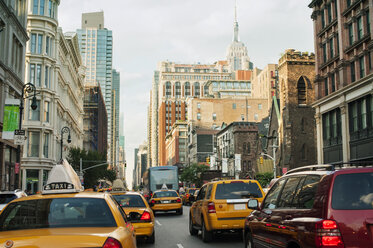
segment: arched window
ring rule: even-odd
[[[166,90],[165,94],[166,98],[172,97],[171,96],[171,89],[172,91],[171,83],[170,82],[166,82]]]
[[[250,154],[251,150],[250,144],[248,141],[247,146],[247,154]]]
[[[304,77],[301,77],[298,81],[297,87],[298,91],[298,104],[306,104],[306,86],[305,82]]]
[[[209,94],[209,86],[208,85],[204,85],[204,96],[208,96]]]
[[[186,82],[184,86],[185,97],[190,96],[191,95],[190,88],[190,83],[188,82]]]
[[[245,154],[246,150],[246,143],[243,143],[243,152],[241,153]]]
[[[181,96],[181,86],[180,82],[176,82],[175,85],[175,92],[176,90],[175,94],[175,98],[180,98]]]
[[[194,96],[195,96],[199,97],[200,95],[200,84],[197,82],[195,82],[194,85]]]

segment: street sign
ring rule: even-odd
[[[17,145],[24,145],[26,138],[25,134],[25,130],[15,130],[14,133],[14,144]]]

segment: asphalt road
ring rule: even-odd
[[[204,243],[201,238],[200,231],[198,236],[190,236],[188,227],[189,215],[189,207],[184,206],[183,215],[181,216],[177,215],[173,212],[167,213],[158,213],[155,218],[156,225],[155,228],[155,244],[148,244],[142,240],[139,240],[137,246],[139,248],[148,248],[152,247],[163,248],[190,248],[221,247],[227,248],[231,247],[238,248],[244,247],[242,240],[242,235],[237,233],[229,234],[216,234],[213,241],[209,243]]]

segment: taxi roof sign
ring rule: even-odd
[[[123,181],[119,179],[117,179],[113,181],[112,190],[113,191],[126,191],[126,189],[125,189]]]
[[[55,165],[51,171],[46,185],[43,187],[42,194],[46,194],[67,193],[75,193],[80,192],[84,190],[82,186],[78,176],[74,170],[69,163],[65,160],[63,160],[62,164]]]
[[[165,183],[163,184],[161,189],[164,190],[168,190],[168,188],[166,184]]]

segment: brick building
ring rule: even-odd
[[[183,121],[176,121],[172,127],[171,131],[167,134],[166,139],[166,157],[167,165],[170,165],[185,166],[187,161],[187,126],[187,122]]]
[[[272,157],[274,146],[279,146],[276,153],[276,163],[278,167],[277,175],[282,172],[282,168],[290,169],[305,165],[316,164],[315,120],[314,119],[315,112],[311,105],[314,100],[314,89],[313,80],[315,76],[315,58],[314,54],[302,53],[289,48],[280,59],[278,67],[280,101],[274,96],[271,114],[271,120],[268,135],[270,138],[267,143],[267,152]]]
[[[312,18],[314,22],[314,36],[316,59],[315,101],[313,105],[316,112],[318,163],[333,163],[368,160],[373,160],[373,121],[372,74],[373,70],[371,53],[373,45],[372,38],[373,28],[371,24],[372,20],[372,1],[364,0],[335,0],[331,1],[313,0],[308,7],[313,9]]]

